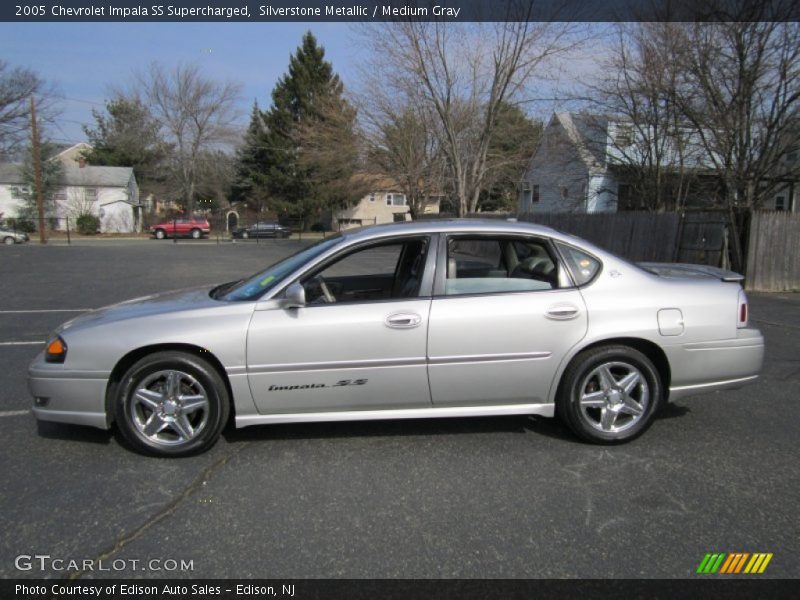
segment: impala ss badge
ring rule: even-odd
[[[288,385],[284,386],[276,385],[270,385],[267,391],[281,391],[302,390],[324,388],[334,387],[353,386],[363,385],[367,383],[369,379],[356,379],[354,380],[340,380],[330,386],[326,384],[320,383],[293,385]]]

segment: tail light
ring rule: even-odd
[[[743,328],[747,326],[748,322],[748,303],[746,295],[744,290],[740,290],[738,296],[738,309],[737,328]]]

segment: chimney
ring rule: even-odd
[[[84,168],[87,164],[87,162],[85,158],[81,156],[81,157],[78,158],[78,162],[79,168]]]

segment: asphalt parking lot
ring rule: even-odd
[[[244,277],[302,245],[295,240],[222,244],[141,240],[43,247],[33,244],[0,249],[0,577],[63,577],[73,573],[51,570],[17,571],[14,558],[23,554],[44,554],[66,559],[166,559],[192,561],[192,572],[124,570],[81,576],[326,578],[692,577],[706,552],[774,552],[764,577],[800,577],[800,520],[797,516],[800,464],[800,352],[800,294],[751,296],[751,316],[767,337],[767,360],[761,382],[741,390],[690,398],[669,406],[646,435],[625,446],[602,448],[579,443],[555,420],[521,417],[268,426],[226,431],[221,441],[205,455],[177,460],[145,458],[121,446],[113,433],[79,427],[34,422],[25,381],[27,365],[51,329],[81,311],[153,292]]]

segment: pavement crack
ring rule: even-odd
[[[180,505],[206,483],[233,458],[237,456],[249,443],[244,441],[237,449],[222,457],[203,470],[182,492],[155,514],[134,530],[118,539],[112,546],[95,557],[91,564],[95,564],[108,559],[117,553],[130,543],[138,539],[151,528],[175,512]],[[71,573],[66,579],[75,580],[80,578],[88,572],[84,569]]]

